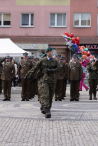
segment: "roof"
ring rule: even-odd
[[[36,44],[40,43],[43,43],[51,45],[65,45],[65,42],[63,37],[61,36],[10,36],[9,38],[15,43],[36,43],[34,44],[38,43]],[[80,44],[98,44],[98,37],[80,37]],[[0,36],[0,38],[3,37],[1,38],[6,38],[6,36]]]

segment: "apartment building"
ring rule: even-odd
[[[53,48],[53,53],[56,54],[60,54],[66,57],[68,63],[72,53],[67,47],[61,34],[64,34],[64,32],[68,32],[80,37],[80,45],[84,45],[88,47],[92,52],[93,54],[97,54],[98,44],[98,0],[93,0],[95,1],[89,0],[81,0],[83,1],[77,0],[59,0],[61,1],[55,0],[56,1],[50,0],[0,0],[0,38],[9,38],[20,47],[25,50],[30,52],[36,56],[34,57],[39,57],[40,52],[45,52],[45,49],[49,46]]]

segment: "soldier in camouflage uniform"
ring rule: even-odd
[[[97,100],[96,95],[97,79],[98,73],[97,75],[98,71],[98,61],[94,62],[96,61],[94,59],[91,64],[88,66],[87,67],[87,68],[89,72],[89,88],[90,86],[89,93],[90,97],[89,100],[92,100],[92,93],[94,95],[94,99]]]
[[[44,101],[42,96],[40,95],[43,95],[42,80],[44,78],[42,78],[44,74],[43,74],[42,70],[42,66],[41,68],[37,70],[38,84],[38,99],[41,105],[44,105]],[[40,107],[42,108],[40,108],[42,113],[45,114],[45,109],[44,111],[43,106]],[[40,57],[40,59],[46,57],[46,54],[42,54]]]
[[[59,70],[60,72],[61,66],[56,60],[52,58],[52,54],[53,54],[52,48],[47,48],[46,52],[47,56],[48,57],[45,57],[38,62],[35,66],[36,67],[34,67],[27,73],[25,77],[26,77],[32,74],[42,67],[43,76],[42,77],[42,82],[41,86],[43,90],[42,91],[42,95],[41,93],[40,98],[44,99],[43,100],[42,110],[43,108],[45,112],[45,117],[48,118],[52,117],[51,116],[50,110],[52,103],[52,101],[55,89],[55,82],[56,84],[55,73],[57,73]]]

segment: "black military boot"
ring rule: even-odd
[[[92,96],[90,96],[89,100],[92,100]]]
[[[97,99],[95,95],[94,100],[98,100]]]
[[[25,99],[20,100],[23,101],[25,101]]]
[[[63,100],[65,100],[64,96],[62,99]]]
[[[26,99],[26,101],[29,101],[29,99]]]
[[[3,101],[7,101],[7,99],[3,99]]]
[[[46,112],[45,113],[45,109],[42,105],[40,109],[41,111],[41,113],[45,114]]]
[[[57,101],[57,98],[55,98],[55,101]]]
[[[59,99],[59,101],[62,101],[62,99]]]
[[[51,118],[50,108],[48,107],[46,107],[45,110],[46,114],[45,112],[45,117],[47,118]]]

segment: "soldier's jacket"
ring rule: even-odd
[[[13,65],[10,61],[9,65],[7,62],[4,62],[2,66],[3,70],[2,68],[2,72],[1,79],[4,80],[9,81],[13,78],[15,77],[15,70],[14,63]]]
[[[30,71],[29,71],[26,76],[27,76],[34,73],[35,72],[39,69],[42,68],[43,75],[42,80],[44,82],[51,83],[55,83],[56,81],[55,74],[59,71],[61,70],[61,65],[57,62],[58,61],[53,58],[50,60],[47,59],[47,57],[42,58]],[[51,72],[48,72],[44,69],[48,68],[51,69]]]
[[[92,65],[87,66],[87,70],[89,71],[89,79],[97,79],[98,77],[98,65],[97,67],[95,63],[93,67]]]
[[[74,80],[77,81],[82,78],[83,74],[83,70],[80,62],[73,63],[75,62],[71,61],[69,64],[69,76],[70,80]]]
[[[56,78],[57,80],[61,80],[65,78],[65,73],[66,75],[65,69],[66,71],[65,63],[62,61],[59,62],[62,67],[61,71],[56,74]]]
[[[30,69],[31,69],[33,65],[31,61],[30,61],[28,58],[26,62],[24,59],[21,59],[21,60],[18,67],[18,75],[22,80],[24,78],[28,71],[30,71]]]

